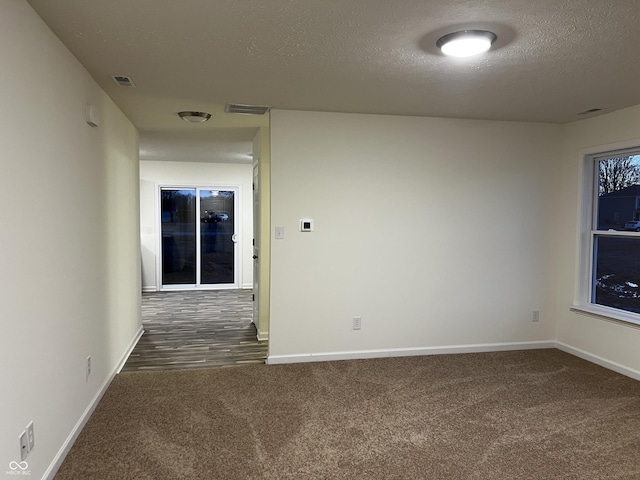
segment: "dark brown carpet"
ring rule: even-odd
[[[382,359],[273,366],[263,365],[182,371],[124,373],[117,376],[57,474],[56,480],[122,479],[153,480],[194,479],[267,480],[276,479],[431,479],[640,479],[640,383],[554,349],[532,351]]]

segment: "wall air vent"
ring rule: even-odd
[[[253,115],[263,115],[270,110],[269,106],[248,105],[240,104],[227,104],[225,107],[225,113],[233,113]]]
[[[111,77],[115,82],[118,85],[122,87],[135,87],[135,85],[131,77],[130,76],[122,75],[112,75]]]

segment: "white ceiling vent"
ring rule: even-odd
[[[253,115],[263,115],[270,110],[269,106],[246,105],[240,104],[227,104],[225,107],[225,113],[235,113]]]
[[[122,87],[135,87],[135,85],[131,77],[130,76],[122,75],[112,75],[111,77],[115,82],[118,85]]]

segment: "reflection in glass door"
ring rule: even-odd
[[[236,287],[237,236],[235,232],[236,221],[235,217],[237,192],[234,188],[164,188],[160,190],[161,203],[162,267],[162,288],[217,288],[225,286]]]
[[[200,284],[234,284],[234,269],[235,245],[236,237],[234,233],[234,214],[235,192],[230,190],[199,190],[200,220]]]
[[[196,189],[161,189],[161,224],[162,246],[162,285],[196,285]]]

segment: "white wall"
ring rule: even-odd
[[[3,93],[0,105],[0,147],[1,151],[0,200],[2,207],[0,238],[0,267],[3,277],[0,299],[2,315],[0,342],[0,384],[2,389],[0,417],[0,472],[9,471],[9,462],[20,460],[18,436],[30,421],[34,421],[36,446],[27,459],[32,478],[42,478],[65,444],[82,415],[112,375],[140,328],[140,281],[137,131],[71,54],[62,45],[24,0],[0,0],[0,89]],[[101,117],[100,128],[90,128],[85,122],[85,103],[96,105]],[[88,383],[85,379],[86,356],[92,355],[92,373]]]
[[[640,105],[605,115],[568,124],[565,128],[563,154],[556,167],[554,208],[551,220],[556,242],[551,252],[554,268],[549,277],[555,281],[554,289],[557,293],[554,316],[557,320],[557,340],[580,353],[585,351],[592,360],[603,360],[610,368],[616,364],[640,373],[640,328],[570,311],[575,291],[577,262],[579,258],[578,235],[579,198],[582,185],[580,170],[585,149],[601,149],[605,151],[618,142],[633,142],[640,147]]]
[[[284,226],[285,240],[272,240],[270,339],[270,361],[299,360],[307,354],[351,352],[352,356],[362,356],[373,349],[391,354],[401,349],[553,340],[552,292],[549,286],[548,222],[553,208],[550,201],[554,165],[560,152],[562,126],[553,125],[426,118],[300,112],[273,110],[271,118],[271,227]],[[298,233],[298,219],[314,218],[314,233]],[[352,331],[352,316],[362,316],[362,331]],[[532,310],[541,310],[541,322],[531,323]]]
[[[257,338],[261,341],[269,339],[270,289],[270,253],[271,248],[270,241],[270,213],[271,209],[270,204],[270,137],[269,128],[263,126],[253,139],[253,146],[254,164],[258,169],[258,186],[259,206],[254,222],[254,235],[256,239],[259,272],[257,280],[254,284],[254,322],[257,328]],[[255,316],[257,309],[257,322]]]
[[[158,220],[157,203],[159,186],[185,185],[204,186],[240,186],[241,229],[238,233],[240,238],[240,288],[252,288],[253,276],[252,264],[253,214],[252,190],[253,172],[251,164],[231,164],[159,161],[140,161],[141,238],[142,248],[142,279],[143,291],[157,291],[160,287],[157,281]]]

